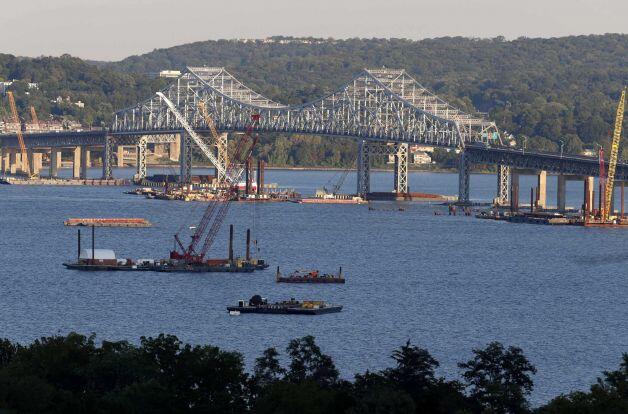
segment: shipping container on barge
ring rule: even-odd
[[[303,271],[305,270],[298,270],[286,276],[282,276],[277,266],[276,277],[276,281],[279,283],[300,283],[323,284],[345,284],[345,279],[342,272],[342,268],[341,266],[337,275],[331,274],[322,274],[317,270]]]
[[[244,300],[238,301],[238,306],[228,306],[227,309],[231,315],[236,315],[242,313],[277,314],[312,315],[317,315],[331,313],[336,313],[341,311],[344,306],[329,304],[323,301],[317,301],[307,300],[299,301],[292,298],[288,301],[269,303],[266,298],[263,298],[259,295],[254,295],[248,302]]]

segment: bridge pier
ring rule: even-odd
[[[497,167],[497,195],[495,199],[495,204],[499,206],[505,206],[509,204],[510,198],[510,194],[511,168],[508,166],[499,164]]]
[[[547,171],[541,170],[537,177],[537,206],[540,210],[546,208],[547,196]]]
[[[32,174],[39,174],[42,168],[42,153],[38,152],[37,151],[33,149],[29,149],[27,152],[29,166]]]
[[[118,168],[122,168],[125,166],[124,161],[124,146],[122,145],[117,145],[116,149],[117,161],[117,166]]]
[[[182,133],[180,141],[181,142],[180,149],[180,184],[191,184],[192,160],[192,139],[188,133]]]
[[[90,150],[85,146],[80,146],[79,149],[80,156],[79,169],[79,179],[87,179],[87,168],[89,167],[90,159]]]
[[[557,177],[557,210],[560,212],[566,212],[566,176],[563,174],[559,174]]]
[[[584,208],[586,214],[592,212],[595,206],[594,191],[594,177],[590,176],[584,179]]]
[[[82,147],[78,146],[73,149],[73,173],[72,177],[75,179],[80,179],[81,177],[81,148]]]
[[[51,148],[50,156],[49,175],[52,178],[56,178],[58,175],[58,170],[61,163],[62,156],[62,152],[61,151],[54,148]]]
[[[147,136],[143,136],[139,139],[136,150],[137,154],[136,161],[136,173],[134,177],[136,181],[140,181],[146,178],[147,172]]]
[[[394,192],[398,194],[401,193],[405,194],[408,193],[408,143],[398,143],[394,145],[395,156],[394,154]]]
[[[10,150],[9,157],[9,173],[13,175],[17,173],[18,169],[18,165],[20,164],[20,159],[21,155],[20,153],[19,155],[17,150]]]
[[[174,142],[169,143],[169,157],[171,161],[175,161],[179,162],[180,161],[181,139],[181,134],[174,134]]]
[[[113,137],[109,136],[105,136],[105,143],[103,151],[102,166],[102,178],[106,180],[112,179],[113,175],[112,172],[113,156],[113,152],[115,142]]]
[[[459,185],[458,204],[470,204],[470,163],[467,155],[465,151],[461,151],[459,159]]]
[[[9,164],[9,150],[6,148],[0,148],[1,153],[0,162],[0,174],[6,174],[9,170],[10,169]]]
[[[369,145],[367,141],[363,140],[359,140],[358,143],[357,174],[357,195],[363,197],[370,193],[370,158]]]

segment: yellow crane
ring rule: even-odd
[[[31,175],[28,158],[23,136],[21,129],[21,123],[18,114],[13,93],[11,91],[7,91],[7,95],[13,119],[13,121],[17,126],[16,134],[17,136],[21,154],[21,164],[23,173],[30,177]]]
[[[604,205],[601,214],[601,220],[605,222],[609,221],[610,215],[612,211],[612,196],[614,188],[614,180],[619,150],[619,146],[621,138],[624,112],[626,90],[625,87],[622,91],[618,105],[615,119],[614,130],[608,167],[607,177],[605,185],[605,194]]]
[[[222,163],[222,165],[226,167],[228,163],[228,155],[227,148],[228,144],[226,138],[221,138],[216,128],[215,124],[213,120],[209,115],[206,109],[205,102],[201,100],[198,104],[199,109],[209,129],[214,140],[214,144],[217,149],[217,157],[218,161]],[[225,183],[226,177],[218,175],[218,180],[220,184]]]

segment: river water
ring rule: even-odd
[[[0,186],[0,275],[0,335],[24,343],[40,336],[71,332],[96,333],[99,339],[138,341],[140,335],[175,334],[188,343],[209,343],[243,353],[249,365],[269,345],[283,350],[290,339],[312,333],[324,350],[332,356],[344,377],[392,365],[391,352],[407,340],[426,348],[441,362],[440,373],[454,379],[460,374],[455,363],[471,358],[471,349],[495,340],[520,347],[538,368],[532,400],[536,405],[558,394],[587,387],[605,369],[617,368],[622,352],[628,351],[626,320],[628,305],[626,231],[510,224],[459,216],[435,216],[433,210],[445,207],[426,204],[407,204],[405,211],[396,211],[397,204],[382,202],[373,210],[358,205],[233,204],[226,222],[236,225],[236,251],[243,253],[245,229],[251,226],[262,257],[272,264],[268,270],[251,274],[213,274],[201,275],[115,272],[89,273],[65,270],[61,264],[75,256],[76,230],[61,225],[68,217],[145,217],[155,225],[148,229],[97,229],[97,247],[115,249],[119,257],[167,257],[176,229],[196,223],[204,206],[200,203],[168,202],[123,194],[124,187],[50,187]],[[274,301],[289,298],[321,299],[345,305],[342,313],[313,317],[290,317],[275,315],[244,315],[230,318],[224,307],[258,293]],[[286,272],[300,267],[332,272],[342,265],[348,281],[344,286],[299,286],[274,283],[274,267],[278,265]],[[268,170],[265,179],[310,195],[336,172]],[[410,173],[411,191],[457,194],[456,174]],[[495,176],[473,174],[471,181],[472,199],[489,201],[495,194]],[[376,172],[372,176],[373,191],[388,191],[392,186],[392,173]],[[568,182],[567,205],[577,206],[581,203],[582,183]],[[213,256],[226,256],[227,225],[216,239]],[[548,178],[548,203],[555,204],[556,178]],[[533,182],[532,177],[521,177],[522,201]],[[354,190],[356,177],[352,172],[345,183],[345,191]],[[132,170],[118,170],[116,177],[132,175]]]

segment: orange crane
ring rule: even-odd
[[[39,122],[34,106],[30,106],[30,112],[32,124],[35,125],[38,130],[40,126]]]
[[[21,154],[21,161],[22,169],[23,173],[30,177],[31,176],[27,153],[21,128],[21,124],[20,119],[18,115],[17,109],[12,91],[7,91],[7,94],[12,115],[14,123],[17,124],[17,128],[16,133]]]
[[[613,137],[611,145],[611,151],[609,159],[608,168],[605,183],[603,203],[601,214],[601,220],[604,222],[608,222],[612,211],[612,196],[614,188],[614,179],[618,157],[622,128],[624,112],[626,89],[624,88],[621,94],[617,109],[615,120]]]

